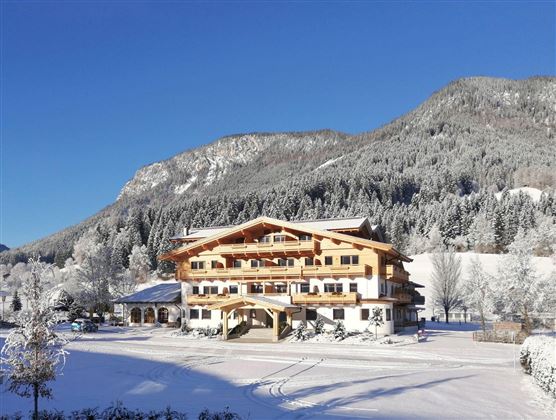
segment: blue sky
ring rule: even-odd
[[[408,111],[455,78],[478,75],[514,78],[555,74],[555,2],[240,2],[54,1],[1,2],[2,70],[1,242],[12,248],[79,222],[114,201],[121,187],[139,167],[229,134],[258,131],[285,131],[330,128],[352,133],[371,130]]]

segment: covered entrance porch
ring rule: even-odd
[[[218,310],[222,311],[222,339],[227,340],[229,336],[229,320],[233,313],[237,314],[238,321],[248,323],[249,321],[250,311],[255,310],[255,311],[262,310],[266,315],[266,321],[265,326],[272,327],[272,341],[277,342],[280,338],[280,334],[286,333],[291,329],[293,313],[298,311],[300,307],[282,301],[261,296],[239,296],[239,297],[216,303],[208,307],[209,310]],[[286,327],[280,332],[280,314],[285,312],[286,318]]]

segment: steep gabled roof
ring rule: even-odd
[[[181,283],[174,282],[166,284],[160,284],[140,291],[130,295],[119,298],[113,301],[116,303],[175,303],[181,301]]]
[[[320,219],[311,220],[291,221],[290,223],[298,224],[319,230],[341,231],[350,230],[363,230],[366,226],[370,233],[373,232],[380,234],[377,230],[377,225],[371,226],[367,217],[358,217],[356,218],[342,218]],[[193,228],[189,231],[181,235],[176,235],[170,238],[170,240],[191,242],[196,240],[203,239],[208,237],[228,230],[235,226],[218,226],[214,227]]]
[[[397,251],[392,245],[376,241],[361,238],[328,230],[315,229],[302,223],[294,223],[271,218],[263,216],[247,222],[240,225],[228,228],[208,237],[199,240],[164,254],[159,257],[160,260],[174,260],[180,257],[194,254],[194,250],[201,250],[206,249],[208,244],[216,242],[230,235],[236,234],[259,225],[269,225],[288,229],[314,235],[328,238],[347,243],[356,244],[361,246],[375,249],[379,249],[404,261],[411,261],[411,259]]]

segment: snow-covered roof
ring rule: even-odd
[[[306,226],[313,229],[322,230],[334,230],[355,229],[359,229],[367,221],[367,217],[361,217],[357,218],[348,218],[326,219],[313,220],[295,221],[291,223],[300,224]]]
[[[179,302],[181,299],[181,283],[175,282],[170,283],[163,283],[140,291],[130,295],[119,298],[114,301],[116,303],[168,303]]]
[[[340,230],[359,229],[369,220],[365,217],[360,217],[356,218],[341,218],[293,221],[290,223],[299,224],[317,230]],[[217,227],[205,227],[196,229],[192,228],[187,235],[176,235],[170,238],[170,240],[192,241],[209,237],[215,235],[217,235],[235,226],[219,226]],[[369,225],[373,231],[378,227],[377,225],[371,226]]]

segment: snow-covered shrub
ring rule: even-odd
[[[223,411],[215,412],[211,412],[207,409],[201,412],[198,417],[199,420],[241,420],[241,417],[236,413],[230,411],[228,406]]]
[[[520,361],[525,373],[532,375],[538,385],[553,396],[556,397],[556,357],[555,359],[556,338],[545,336],[531,336],[526,339],[521,347],[520,356]]]
[[[324,324],[325,326],[324,320],[320,317],[318,317],[315,322],[314,329],[315,334],[318,335],[322,334],[324,331]]]
[[[308,337],[308,333],[304,323],[300,323],[296,329],[294,329],[293,334],[294,339],[298,341],[305,341]]]
[[[338,321],[335,325],[333,332],[334,338],[339,341],[343,340],[344,339],[348,336],[348,333],[342,321]]]
[[[182,333],[187,334],[192,331],[188,324],[186,320],[183,320],[182,324],[180,329]]]

